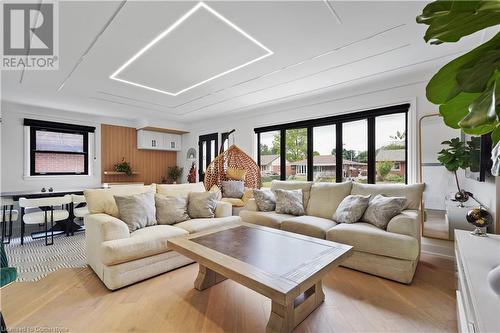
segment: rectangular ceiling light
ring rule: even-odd
[[[274,54],[272,51],[247,33],[203,2],[200,2],[192,8],[168,28],[156,37],[121,66],[109,77],[111,79],[164,94],[175,96],[227,74],[247,66]],[[159,89],[127,80],[118,77],[119,74],[141,56],[183,23],[186,20],[201,8],[206,10],[235,30],[265,51],[265,54],[252,60],[206,79],[181,90],[175,92],[171,92]]]

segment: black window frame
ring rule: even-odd
[[[348,113],[339,115],[293,122],[256,128],[254,130],[257,136],[257,162],[260,168],[261,155],[260,142],[260,134],[265,132],[280,131],[280,180],[286,180],[286,130],[292,129],[307,128],[307,164],[308,168],[307,177],[308,182],[313,180],[313,150],[314,146],[313,137],[313,131],[314,127],[330,125],[335,125],[336,139],[336,152],[342,152],[343,146],[343,136],[342,134],[343,124],[359,120],[367,120],[367,153],[368,157],[367,166],[367,182],[370,184],[376,184],[376,132],[376,118],[380,116],[405,113],[405,159],[407,165],[405,169],[405,184],[409,183],[408,182],[408,114],[410,107],[410,103],[351,113]],[[336,183],[343,182],[342,168],[336,168]],[[342,165],[343,159],[342,154],[336,154],[336,165]]]
[[[207,156],[206,163],[205,167],[208,167],[212,160],[210,160],[211,154],[211,147],[208,143],[215,140],[215,145],[214,160],[218,155],[218,142],[219,132],[212,133],[199,136],[198,145],[198,151],[199,155],[198,162],[198,173],[199,181],[202,182],[204,181],[205,172],[203,172],[203,145],[202,147],[203,142],[207,142]]]
[[[64,175],[87,176],[89,175],[89,134],[95,132],[95,127],[74,125],[63,123],[50,122],[30,119],[24,119],[24,125],[29,126],[30,134],[30,158],[29,169],[30,176],[57,176]],[[80,173],[76,172],[47,172],[43,173],[34,171],[36,162],[35,155],[37,153],[45,153],[67,155],[84,155],[84,171]],[[36,150],[36,131],[45,131],[49,132],[75,134],[82,135],[83,139],[83,151],[81,152],[62,151],[54,150]]]

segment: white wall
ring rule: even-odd
[[[134,122],[122,119],[98,117],[78,113],[11,103],[2,102],[1,117],[2,117],[1,132],[1,192],[28,190],[39,190],[43,187],[52,187],[56,189],[65,189],[101,186],[101,160],[100,127],[101,123],[135,127]],[[92,169],[92,175],[86,176],[47,176],[25,177],[24,172],[25,141],[23,119],[28,118],[83,125],[96,127],[95,137],[95,158],[90,161]]]
[[[437,107],[426,100],[425,93],[425,87],[432,72],[424,73],[405,73],[401,71],[398,76],[367,82],[363,84],[346,86],[334,92],[308,97],[270,106],[251,109],[242,114],[236,114],[200,122],[198,126],[193,127],[190,133],[183,136],[183,150],[177,156],[179,166],[183,166],[185,170],[184,181],[190,166],[186,161],[186,150],[191,147],[198,149],[197,143],[199,135],[217,132],[221,133],[236,128],[234,143],[255,158],[257,154],[256,139],[253,128],[307,119],[311,119],[405,103],[411,103],[409,122],[409,178],[410,182],[418,181],[417,121],[422,115],[437,113]],[[429,184],[424,195],[427,205],[435,209],[444,209],[444,198],[446,194],[455,190],[454,182],[451,174],[443,167],[439,167],[425,174],[424,181]],[[491,210],[495,210],[495,187],[494,180],[483,184],[467,178],[461,173],[460,178],[464,188],[472,192]],[[441,121],[428,135],[424,141],[431,146],[431,150],[437,151],[441,149],[440,145],[441,139],[436,133],[445,133],[453,135]]]

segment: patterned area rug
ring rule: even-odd
[[[22,247],[20,243],[20,238],[12,238],[10,244],[5,245],[6,252],[9,260],[9,265],[17,268],[18,272],[18,282],[28,282],[37,281],[49,274],[61,268],[86,267],[85,246],[85,236],[84,232],[78,232],[74,236],[66,237],[65,235],[54,237],[54,244],[49,246],[45,246],[45,240],[41,239],[33,240],[29,237],[25,238],[25,242]]]

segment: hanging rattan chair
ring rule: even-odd
[[[229,147],[229,148],[218,155],[210,164],[207,168],[205,173],[204,184],[205,187],[208,191],[214,185],[220,186],[222,181],[227,180],[226,173],[228,168],[241,169],[246,170],[246,173],[244,182],[246,188],[260,188],[261,184],[261,177],[260,168],[252,158],[234,144]]]

